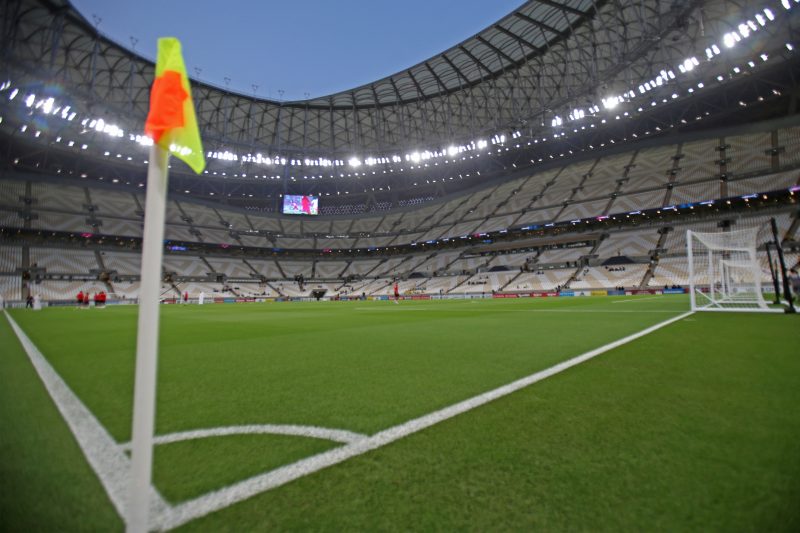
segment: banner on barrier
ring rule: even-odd
[[[569,290],[565,290],[563,291],[559,291],[558,295],[561,297],[571,297],[575,296],[575,295],[574,291]]]

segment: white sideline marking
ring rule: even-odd
[[[570,308],[568,309],[493,309],[488,312],[495,313],[509,312],[518,313],[526,312],[535,313],[600,313],[604,314],[613,313],[634,313],[638,314],[642,313],[661,314],[674,314],[677,310],[655,310],[651,309],[643,310],[629,310],[610,308],[591,308],[587,309],[579,308]],[[360,307],[353,310],[360,310],[386,312],[411,311],[415,310],[428,311],[444,311],[448,312],[455,311],[465,311],[472,312],[477,311],[472,309],[461,309],[428,307],[380,308],[370,308]],[[620,302],[611,302],[615,304]]]
[[[690,311],[664,321],[640,331],[503,386],[418,418],[379,432],[371,436],[253,477],[175,506],[159,517],[158,526],[163,529],[172,529],[200,517],[261,493],[388,444],[453,417],[476,408],[582,363],[603,353],[628,343],[691,315]]]
[[[154,439],[154,444],[159,445],[212,437],[251,434],[274,434],[296,436],[329,440],[349,444],[367,438],[366,435],[344,430],[330,429],[312,426],[290,425],[267,425],[254,425],[232,426],[186,431],[157,436]],[[131,442],[119,445],[124,452],[131,449]]]
[[[91,412],[80,400],[51,366],[38,349],[8,313],[4,310],[5,315],[51,397],[74,436],[88,462],[99,478],[118,514],[125,520],[129,493],[129,481],[130,461],[110,435]],[[157,491],[151,486],[150,501],[151,509],[156,513],[162,514],[168,509],[168,505]],[[153,520],[150,527],[154,527]]]
[[[637,298],[622,300],[611,302],[615,304],[631,302],[637,302],[655,299],[659,299],[664,297],[661,295],[658,296],[654,296],[645,298]]]

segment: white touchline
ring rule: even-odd
[[[190,440],[224,436],[254,434],[266,434],[295,436],[328,440],[349,444],[368,437],[365,435],[345,430],[331,429],[313,426],[264,424],[260,425],[228,426],[216,428],[193,430],[156,436],[153,442],[156,446]],[[119,445],[123,451],[128,451],[131,447],[131,442]]]
[[[690,311],[654,325],[635,333],[503,386],[418,418],[379,432],[369,437],[250,478],[175,506],[163,514],[159,523],[161,529],[172,529],[195,519],[233,504],[367,452],[379,448],[448,419],[486,404],[575,366],[608,351],[628,343],[691,315]]]
[[[663,294],[658,296],[654,296],[645,298],[636,298],[623,300],[619,300],[611,303],[617,304],[618,303],[637,302],[655,299],[658,299],[663,298]]]
[[[120,517],[125,518],[129,491],[128,482],[130,461],[110,435],[91,412],[71,390],[9,314],[4,311],[6,317],[50,395],[74,436],[87,460],[99,478]],[[151,509],[159,514],[163,514],[168,505],[156,490],[152,488],[150,496]]]

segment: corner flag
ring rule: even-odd
[[[164,149],[182,160],[198,174],[205,168],[205,160],[189,84],[181,51],[181,44],[176,38],[168,37],[158,39],[158,54],[156,66],[156,77],[152,86],[150,108],[145,125],[145,133]]]
[[[125,512],[127,533],[141,533],[158,528],[160,495],[151,486],[153,439],[156,407],[156,383],[159,329],[159,308],[168,176],[168,162],[170,153],[183,160],[198,174],[205,168],[204,156],[189,85],[179,43],[176,38],[160,38],[158,44],[158,55],[155,78],[151,91],[150,111],[146,120],[145,131],[155,142],[150,148],[146,191],[137,335],[130,477],[130,496]]]

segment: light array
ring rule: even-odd
[[[512,131],[510,142],[505,132],[459,144],[452,144],[434,149],[417,150],[402,154],[360,157],[355,154],[346,160],[324,157],[306,158],[257,153],[242,154],[227,150],[206,152],[206,159],[263,166],[281,166],[329,169],[331,177],[367,176],[369,172],[347,172],[343,169],[384,166],[383,173],[395,171],[390,165],[404,165],[411,169],[468,160],[480,156],[481,151],[498,153],[522,146],[513,142],[524,135],[519,131]],[[589,119],[595,120],[570,127],[574,133],[605,124],[610,120],[634,117],[633,108],[642,113],[646,106],[651,107],[679,98],[679,93],[673,92],[669,98],[652,99],[649,104],[641,103],[636,108],[636,101],[654,90],[675,82],[681,77],[692,73],[704,64],[695,56],[691,56],[676,65],[675,69],[664,68],[652,78],[638,84],[638,91],[633,89],[601,98],[602,110],[608,113],[606,118],[601,117],[601,106],[596,104],[569,110],[565,118],[555,114],[550,122],[553,140],[567,137],[567,123],[580,123]],[[756,13],[752,17],[735,26],[735,30],[724,34],[719,44],[712,44],[705,49],[705,63],[712,63],[722,52],[723,48],[733,48],[777,19],[775,12],[767,6]],[[61,104],[53,97],[28,94],[21,101],[31,114],[37,112],[72,122],[79,114],[68,105]],[[101,118],[81,117],[82,133],[93,132],[102,133],[114,138],[126,139],[140,146],[150,146],[154,142],[145,135],[130,133],[126,136],[122,128]],[[21,91],[9,81],[0,84],[0,92],[8,91],[7,101],[13,101]],[[780,0],[784,10],[791,10],[800,0]],[[686,91],[689,95],[705,87],[704,82],[693,83]],[[547,141],[551,136],[545,135],[527,141],[527,146]],[[251,174],[255,178],[283,179],[281,175],[270,176]],[[614,111],[624,104],[630,104],[631,112],[627,111]],[[228,173],[205,170],[206,174],[226,176]],[[761,53],[758,57],[763,63],[769,59],[768,53]],[[742,73],[742,68],[735,66],[731,69],[733,75]],[[785,43],[786,50],[793,51],[794,47],[792,43]],[[746,64],[751,68],[756,68],[755,58]],[[726,78],[719,74],[716,81],[723,82]],[[24,124],[20,131],[26,131],[28,126]],[[73,146],[76,141],[69,141],[68,146]],[[38,137],[42,133],[37,130],[34,136]],[[654,133],[661,130],[656,126]],[[84,151],[88,145],[82,144]]]

